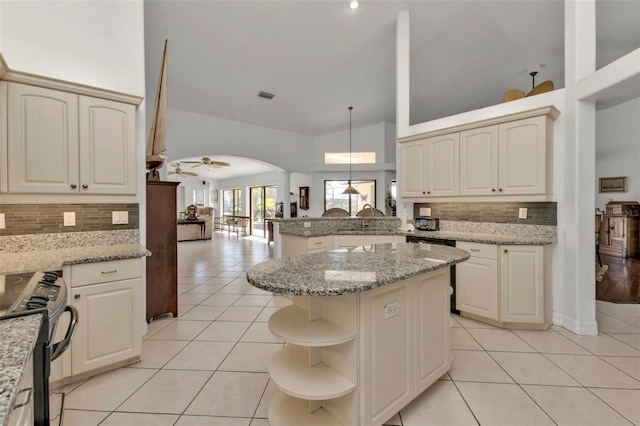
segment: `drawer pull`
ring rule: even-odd
[[[116,273],[117,271],[117,269],[113,269],[115,270],[106,271],[102,271],[101,274],[109,274]]]
[[[504,249],[504,253],[508,253],[508,250],[506,249]]]
[[[31,387],[29,388],[22,389],[17,393],[16,397],[21,394],[25,392],[28,392],[25,401],[19,404],[14,405],[13,409],[15,409],[28,405],[31,401],[31,400],[33,393],[33,388]]]
[[[83,189],[87,189],[88,187],[88,185],[87,184],[83,184],[82,187]]]
[[[72,189],[78,188],[77,187],[77,185],[76,184],[72,184],[70,185]]]
[[[478,252],[482,251],[479,249],[475,249],[471,248],[470,251]]]
[[[318,245],[323,243],[320,241],[318,241],[314,243],[314,244]]]
[[[80,294],[75,294],[74,297],[75,299],[79,299],[81,297]]]

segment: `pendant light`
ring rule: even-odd
[[[358,195],[359,193],[351,184],[351,170],[352,160],[351,158],[352,154],[351,141],[352,137],[351,124],[351,117],[353,106],[348,107],[349,111],[349,176],[348,187],[344,190],[342,194],[354,195]]]

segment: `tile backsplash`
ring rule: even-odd
[[[449,203],[414,203],[414,217],[420,216],[419,211],[420,207],[427,207],[431,208],[431,216],[450,221],[485,222],[513,224],[538,225],[546,225],[557,226],[557,202],[552,202],[453,202]],[[528,219],[518,219],[519,208],[527,208]]]
[[[139,228],[139,205],[135,203],[117,203],[113,204],[0,204],[0,212],[5,214],[5,229],[0,229],[0,236],[49,233],[84,232],[90,231],[131,230]],[[128,211],[128,224],[112,224],[112,215],[113,211]],[[76,226],[63,226],[63,212],[75,212]]]

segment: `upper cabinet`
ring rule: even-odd
[[[516,117],[489,120],[479,123],[459,126],[447,134],[443,131],[400,139],[400,183],[402,196],[406,198],[428,199],[436,197],[441,200],[445,197],[464,197],[489,200],[502,196],[519,196],[519,200],[528,197],[544,197],[552,193],[552,151],[553,121],[559,112],[552,106],[538,110],[520,114]]]
[[[8,193],[79,194],[111,194],[132,195],[136,193],[135,105],[41,87],[9,82],[7,86],[7,156],[10,160],[7,165]]]
[[[407,197],[424,197],[455,196],[459,195],[459,146],[460,140],[458,132],[409,142],[400,146],[400,166],[402,186],[402,196]]]

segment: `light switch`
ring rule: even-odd
[[[525,219],[527,218],[528,210],[527,208],[519,208],[519,219]]]
[[[5,215],[4,213],[0,213],[0,229],[5,229]]]
[[[113,211],[112,214],[112,224],[128,224],[128,211]]]

